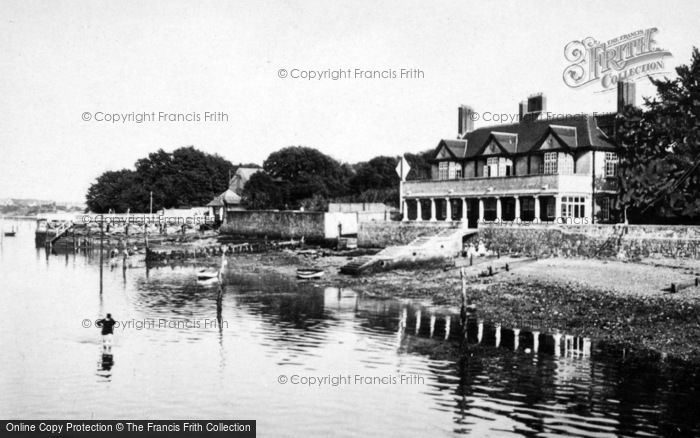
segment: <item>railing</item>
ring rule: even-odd
[[[474,177],[474,176],[454,178],[440,178],[436,179],[430,178],[418,178],[407,180],[406,183],[419,182],[450,181],[464,181],[486,179],[520,178],[523,177],[548,175],[557,176],[580,175],[586,175],[590,177],[592,174],[576,173],[548,172],[544,172],[542,164],[537,171],[532,171],[526,174],[521,174],[502,176],[482,176]]]
[[[580,193],[587,196],[592,190],[592,175],[580,174],[563,175],[559,174],[539,174],[508,177],[488,177],[453,180],[439,180],[407,181],[403,187],[405,197],[427,196],[466,196],[506,194],[551,194],[562,192]]]

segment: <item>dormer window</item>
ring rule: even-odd
[[[558,152],[548,152],[544,154],[544,174],[556,174],[558,166],[557,167],[558,161]]]
[[[439,166],[438,171],[438,179],[440,180],[444,180],[448,179],[448,162],[440,162],[438,166]]]
[[[546,174],[574,174],[574,159],[571,154],[564,152],[545,152],[543,159],[543,166],[542,171]]]
[[[498,164],[499,158],[497,157],[489,157],[491,158],[487,158],[487,163],[485,167],[484,174],[484,176],[489,177],[493,177],[498,176]]]
[[[484,177],[493,177],[512,176],[512,167],[513,165],[512,160],[504,157],[488,157],[486,163],[484,166]]]
[[[456,162],[443,161],[438,164],[438,179],[441,180],[456,179],[461,178],[462,174],[462,170],[460,164]]]

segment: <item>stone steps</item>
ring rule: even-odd
[[[340,273],[350,275],[359,275],[377,261],[375,258],[367,256],[364,257],[360,257],[351,261],[340,268]]]

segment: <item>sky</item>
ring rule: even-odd
[[[591,37],[602,42],[640,29],[657,28],[656,44],[674,55],[663,59],[666,73],[672,77],[674,67],[689,62],[693,45],[700,46],[700,4],[697,0],[613,2],[607,1],[351,1],[312,0],[296,1],[64,1],[2,0],[0,6],[0,198],[33,198],[83,202],[88,187],[103,171],[132,168],[136,160],[161,148],[167,151],[189,145],[237,163],[261,162],[273,151],[292,145],[311,146],[344,162],[364,161],[378,155],[392,156],[434,148],[441,138],[457,137],[457,106],[465,103],[481,114],[517,114],[517,102],[538,91],[547,95],[547,110],[558,113],[614,112],[617,98],[598,84],[572,89],[561,78],[568,64],[563,49],[569,42]],[[395,71],[397,78],[303,79],[300,72],[329,70]],[[155,121],[110,121],[110,114],[155,113]],[[637,83],[637,97],[653,95],[654,89],[645,78]],[[160,113],[186,116],[200,120],[160,121]],[[418,78],[400,78],[401,69],[419,69]],[[220,120],[204,120],[206,113],[224,113]],[[476,127],[496,124],[477,120]]]

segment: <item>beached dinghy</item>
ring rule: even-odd
[[[302,279],[313,279],[320,278],[324,275],[324,271],[322,269],[312,268],[301,268],[297,270],[297,278]]]

